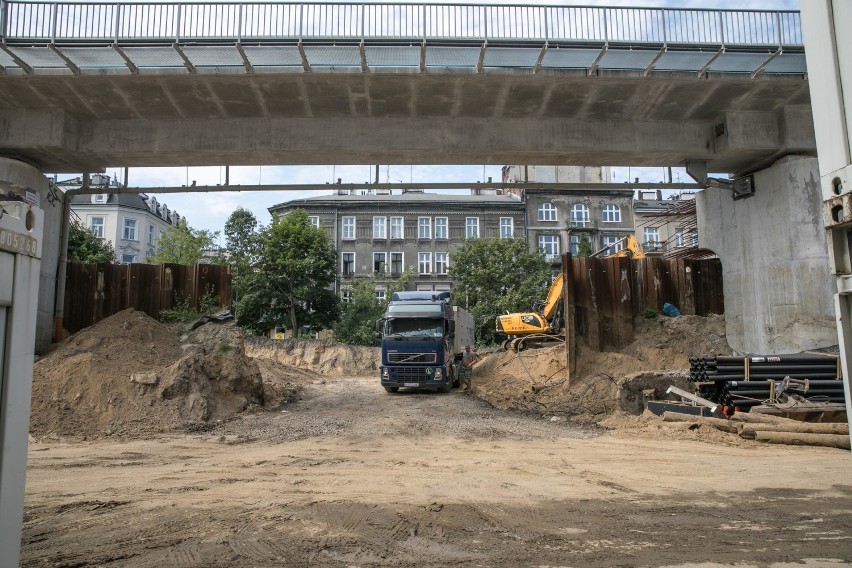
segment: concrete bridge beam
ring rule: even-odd
[[[0,113],[0,153],[26,156],[49,171],[95,171],[110,166],[169,166],[360,163],[415,164],[440,164],[504,163],[649,166],[678,165],[689,159],[707,161],[711,172],[747,172],[790,153],[813,153],[813,130],[803,108],[785,108],[783,112],[731,112],[717,120],[663,120],[511,118],[487,121],[477,118],[434,117],[428,118],[356,117],[275,118],[261,117],[180,120],[167,119],[79,120],[63,112]]]

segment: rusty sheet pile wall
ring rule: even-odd
[[[605,347],[622,347],[630,343],[634,336],[634,317],[642,315],[646,308],[653,309],[662,316],[662,305],[667,302],[675,306],[685,315],[724,314],[724,304],[721,262],[717,259],[694,260],[649,258],[641,260],[633,260],[626,258],[571,258],[567,255],[562,259],[565,272],[569,310],[565,313],[573,313],[575,334],[583,338],[586,345],[599,351]]]
[[[221,306],[230,306],[231,275],[229,266],[209,265],[188,266],[175,264],[154,265],[142,264],[121,265],[107,264],[83,264],[68,262],[65,286],[65,309],[63,326],[69,333],[74,333],[124,309],[133,308],[144,312],[153,318],[159,319],[161,310],[172,309],[180,302],[187,301],[193,308],[198,309],[200,301],[207,292],[217,297]]]

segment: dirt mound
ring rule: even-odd
[[[234,324],[208,323],[179,340],[173,331],[143,313],[129,309],[114,315],[68,338],[35,365],[30,431],[35,437],[54,436],[87,439],[109,436],[136,436],[180,429],[196,429],[212,422],[223,421],[255,405],[276,406],[295,397],[306,373],[262,365],[245,355],[243,334]]]
[[[725,340],[723,316],[685,316],[655,320],[637,319],[636,340],[621,351],[597,352],[579,344],[576,371],[569,384],[567,380],[567,357],[564,345],[515,353],[499,351],[487,357],[476,366],[475,379],[477,395],[498,407],[562,415],[582,422],[598,420],[619,410],[637,414],[643,412],[645,396],[661,398],[670,384],[688,389],[688,357],[709,354],[727,354],[731,352]]]
[[[380,358],[379,348],[347,345],[328,341],[276,340],[256,338],[246,338],[246,353],[253,358],[275,362],[292,367],[309,370],[330,377],[366,376],[378,373]]]

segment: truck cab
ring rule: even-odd
[[[463,348],[458,346],[457,323],[459,308],[453,306],[451,292],[398,292],[393,294],[383,318],[376,321],[376,333],[381,339],[380,382],[387,392],[395,393],[401,388],[423,388],[448,392],[453,386],[458,387],[455,363]]]

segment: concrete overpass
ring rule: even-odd
[[[0,153],[27,161],[46,171],[95,171],[110,166],[254,165],[267,164],[442,164],[506,163],[649,166],[678,165],[687,160],[707,161],[709,171],[744,173],[758,170],[786,154],[815,153],[802,39],[796,12],[395,4],[59,4],[3,1],[3,42],[0,53]]]

